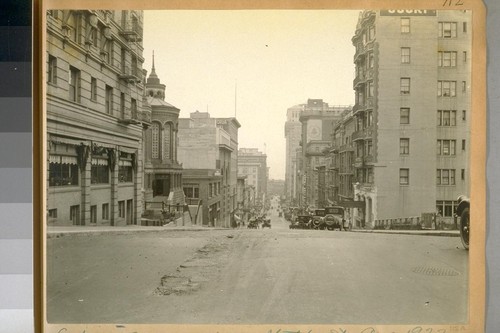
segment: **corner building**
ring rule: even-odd
[[[354,59],[356,74],[353,84],[357,101],[353,109],[356,127],[351,137],[355,151],[354,166],[355,170],[354,199],[366,201],[366,209],[359,212],[367,227],[373,227],[377,221],[396,218],[417,217],[424,213],[438,212],[446,219],[451,220],[456,204],[455,199],[461,194],[469,194],[469,145],[471,62],[471,13],[466,11],[402,10],[362,11],[352,43],[356,48]]]
[[[144,61],[142,44],[143,22],[143,11],[75,10],[49,10],[46,14],[47,20],[46,41],[47,45],[46,62],[46,109],[47,225],[116,225],[139,224],[142,212],[143,156],[142,144],[144,129],[150,125],[151,110],[143,104],[144,87],[142,65]]]

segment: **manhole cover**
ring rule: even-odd
[[[456,276],[461,274],[455,270],[448,268],[437,267],[423,266],[419,266],[414,268],[411,270],[415,273],[432,276]]]

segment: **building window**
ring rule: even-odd
[[[456,211],[457,206],[458,206],[457,202],[453,201],[436,201],[436,211],[444,217],[453,217]]]
[[[406,95],[406,94],[410,94],[410,78],[401,78],[400,81],[400,90],[401,94]]]
[[[125,117],[125,95],[124,93],[120,93],[120,115],[123,120]]]
[[[456,38],[457,36],[457,23],[455,22],[439,22],[438,25],[438,37],[443,38]]]
[[[80,71],[74,67],[70,66],[69,75],[69,97],[70,101],[76,102],[80,102]]]
[[[400,141],[400,155],[409,155],[410,141],[410,139],[408,138],[401,138]]]
[[[466,81],[462,81],[462,92],[465,93],[466,93],[467,87]]]
[[[467,61],[467,51],[463,51],[463,62],[466,63]]]
[[[402,47],[401,50],[401,63],[408,64],[410,63],[410,48],[408,47]]]
[[[409,169],[405,168],[401,168],[399,173],[400,175],[400,185],[409,185]]]
[[[112,66],[113,64],[113,58],[114,47],[113,40],[109,40],[106,44],[106,63]]]
[[[198,185],[189,185],[183,187],[184,195],[185,193],[186,198],[198,199],[199,197],[199,189]]]
[[[107,85],[106,84],[105,99],[105,111],[107,114],[112,115],[113,113],[113,88]]]
[[[153,122],[151,126],[152,136],[152,159],[156,159],[160,158],[159,154],[160,150],[160,124],[155,122]]]
[[[438,81],[438,96],[447,97],[455,97],[456,95],[456,81]]]
[[[57,218],[57,209],[49,209],[48,212],[48,217],[51,218]]]
[[[173,133],[172,128],[172,124],[168,122],[165,126],[164,135],[164,147],[163,157],[166,159],[171,159],[172,157],[172,141],[173,143],[172,136]]]
[[[437,169],[437,185],[455,185],[455,170],[453,169]]]
[[[463,22],[463,33],[467,33],[467,22]]]
[[[92,205],[90,208],[90,223],[97,223],[97,207],[96,205]]]
[[[109,182],[109,176],[110,174],[108,164],[108,160],[103,158],[92,158],[91,173],[91,184],[108,184]]]
[[[374,66],[374,56],[373,52],[370,52],[368,55],[368,68],[373,68]]]
[[[132,161],[130,160],[120,160],[119,163],[119,167],[118,172],[119,174],[118,179],[119,177],[119,182],[132,182],[133,180],[133,172]]]
[[[410,33],[410,18],[401,18],[401,33]]]
[[[57,58],[51,55],[49,55],[48,62],[48,66],[47,81],[48,83],[57,84]]]
[[[366,140],[366,156],[370,156],[372,155],[373,145],[372,140]]]
[[[103,204],[102,205],[102,219],[104,220],[108,220],[109,218],[109,204],[107,203]]]
[[[373,25],[369,27],[368,36],[368,38],[370,41],[374,39],[375,37],[375,25],[374,27]]]
[[[132,98],[131,99],[131,113],[132,119],[137,119],[137,103],[136,99]]]
[[[441,67],[456,67],[457,52],[453,51],[439,51],[438,54],[438,66]]]
[[[125,201],[118,201],[118,208],[119,212],[118,217],[120,218],[124,218],[125,216]]]
[[[462,151],[465,151],[466,147],[466,141],[464,138],[462,141]]]
[[[400,108],[400,124],[409,124],[410,122],[410,109],[408,108]]]
[[[77,163],[77,156],[71,156],[49,155],[49,186],[74,186],[79,184],[79,169]]]
[[[461,169],[461,179],[464,180],[465,180],[465,169]]]
[[[74,206],[70,206],[70,221],[74,222],[72,223],[75,224],[80,224],[80,206],[78,205],[72,205]]]
[[[466,110],[462,110],[462,120],[465,121],[466,119]]]
[[[437,154],[440,155],[456,155],[456,140],[437,140]]]
[[[437,113],[437,125],[440,126],[456,126],[456,110],[438,110]]]
[[[374,95],[374,88],[373,81],[369,81],[368,83],[367,92],[367,96],[369,97],[373,97]]]
[[[92,77],[91,78],[91,100],[96,101],[97,101],[97,79]]]

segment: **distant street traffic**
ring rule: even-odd
[[[252,324],[275,323],[307,324],[350,323],[459,323],[467,320],[468,253],[461,246],[459,237],[447,237],[381,234],[341,231],[291,230],[288,222],[278,216],[277,202],[268,214],[272,222],[272,229],[251,229],[181,231],[171,230],[120,234],[114,233],[91,236],[78,234],[48,239],[48,322],[53,323],[63,322],[80,323],[133,323]]]

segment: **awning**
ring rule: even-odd
[[[92,158],[92,165],[94,165],[107,166],[108,164],[108,160],[106,159],[102,159]]]
[[[119,148],[118,148],[120,152],[123,152],[129,154],[134,154],[136,153],[138,149],[136,148],[131,148],[119,146]]]
[[[78,145],[82,144],[89,145],[90,142],[86,140],[82,139],[72,139],[59,137],[55,136],[51,136],[50,138],[50,142],[56,144],[63,144],[74,145]]]
[[[119,166],[132,166],[132,161],[128,160],[120,160],[119,162]]]
[[[71,164],[77,165],[77,158],[76,156],[72,156],[54,155],[49,155],[49,163]]]

